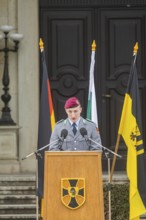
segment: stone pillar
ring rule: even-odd
[[[17,126],[0,126],[0,173],[34,173],[36,170],[36,160],[34,156],[24,161],[21,160],[21,158],[32,152],[34,152],[37,148],[38,126],[38,114],[39,92],[39,47],[38,45],[39,39],[38,20],[39,22],[38,15],[39,8],[38,0],[0,0],[0,26],[5,24],[15,26],[15,32],[23,33],[24,39],[20,42],[18,53],[10,53],[9,58],[10,87],[10,93],[12,97],[10,104],[12,118],[16,122]],[[0,59],[0,78],[2,81],[3,61],[3,57],[1,54]],[[2,94],[2,84],[0,81],[0,95]],[[0,106],[2,109],[3,104],[0,99]]]
[[[19,147],[20,169],[21,172],[36,172],[36,160],[34,156],[27,159],[28,160],[21,161],[21,158],[30,153],[35,151],[37,148],[38,124],[39,94],[39,33],[38,26],[39,28],[38,9],[38,0],[18,0],[18,31],[24,35],[24,38],[19,49],[18,58],[18,104],[19,114],[18,112],[19,123],[18,123],[21,128],[19,132]]]

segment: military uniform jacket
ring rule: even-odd
[[[96,127],[95,123],[92,122],[85,119],[81,117],[79,122],[78,129],[75,135],[74,134],[72,130],[72,127],[68,119],[60,121],[61,122],[56,123],[54,130],[52,133],[50,140],[50,143],[54,142],[58,139],[57,143],[51,144],[49,150],[52,151],[61,151],[59,150],[68,151],[80,151],[97,150],[101,150],[101,147],[94,143],[88,140],[84,140],[86,139],[80,134],[80,128],[84,128],[83,127],[87,130],[87,135],[96,142],[100,144],[101,144],[101,141],[99,133],[96,129]],[[59,141],[59,139],[61,136],[61,132],[63,129],[67,129],[68,133],[68,134],[64,140],[65,141]]]

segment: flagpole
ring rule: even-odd
[[[111,220],[111,184],[110,175],[111,177],[110,172],[110,155],[108,151],[106,149],[104,152],[107,159],[108,165],[108,206],[109,210],[108,208],[109,211],[108,216],[109,216],[109,220]]]
[[[120,140],[120,136],[118,133],[116,144],[115,151],[116,154],[115,154],[114,155],[112,164],[110,178],[110,183],[112,180],[112,178],[115,166],[116,160],[116,155],[117,154],[119,146]]]
[[[134,64],[135,64],[137,56],[138,46],[138,42],[137,42],[134,47],[133,55],[134,57]]]
[[[96,125],[98,129],[98,118],[97,109],[96,98],[95,89],[94,74],[95,60],[96,44],[95,40],[93,40],[92,46],[91,59],[89,75],[89,85],[88,96],[87,113],[87,117],[88,119],[93,121]]]
[[[38,210],[37,210],[39,213],[39,207],[40,209],[40,215],[43,220],[43,214],[42,216],[43,210],[42,211],[43,207],[43,199],[42,197],[41,202],[39,206],[39,198],[38,196],[37,202],[38,206]],[[41,53],[43,53],[44,49],[44,44],[41,38],[40,39],[39,44]],[[38,166],[37,169],[37,181],[38,183],[38,177],[39,179],[38,174],[39,176],[38,171]],[[38,186],[36,187],[39,187],[39,185],[37,184]],[[38,161],[37,163],[39,164]],[[44,149],[43,147],[42,149]],[[41,150],[40,148],[39,150]],[[37,220],[39,220],[38,218]]]

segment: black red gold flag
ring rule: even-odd
[[[38,135],[38,149],[39,149],[49,144],[50,136],[54,127],[55,123],[55,121],[53,105],[51,93],[50,84],[48,76],[48,73],[46,64],[44,51],[42,48],[41,52],[42,70],[43,74],[42,75],[42,84],[41,89],[40,106],[39,122]],[[41,152],[42,159],[40,156],[38,159],[38,194],[39,198],[43,198],[43,194],[44,176],[44,152],[49,149],[47,149],[47,148],[42,151]]]

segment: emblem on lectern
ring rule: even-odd
[[[85,179],[83,178],[62,178],[61,181],[61,200],[64,205],[68,208],[72,209],[76,209],[80,207],[84,204],[85,200]]]

